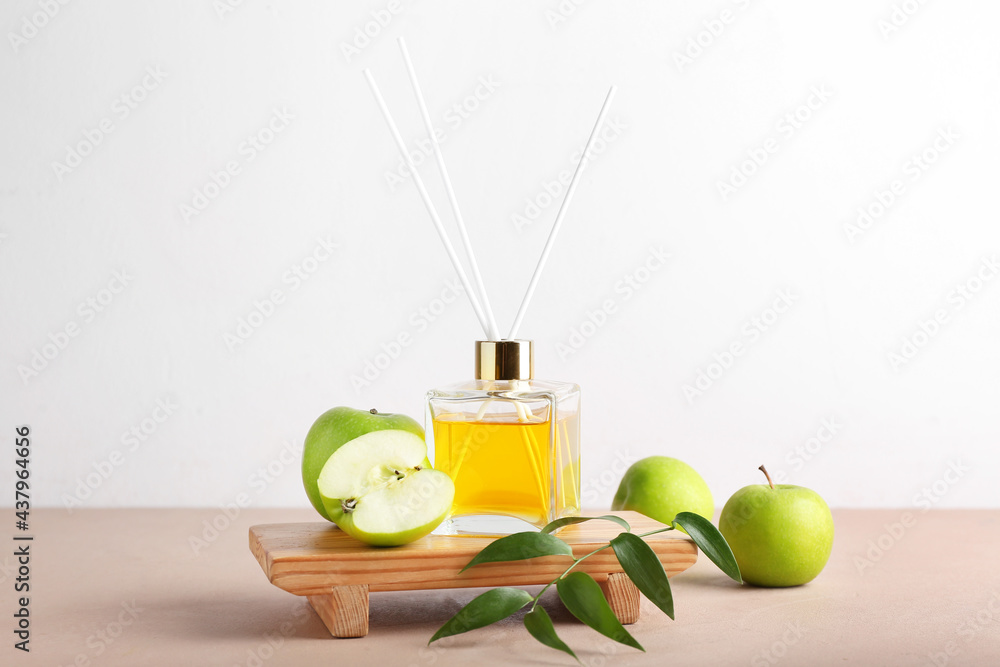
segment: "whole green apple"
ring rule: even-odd
[[[423,439],[424,431],[418,422],[406,415],[389,413],[380,413],[375,410],[360,410],[347,407],[336,407],[325,412],[314,422],[305,439],[302,462],[302,478],[306,493],[313,507],[327,520],[333,520],[328,514],[321,499],[317,484],[320,473],[332,454],[345,444],[367,433],[382,430],[399,430],[411,432]]]
[[[662,523],[669,525],[678,513],[686,511],[696,513],[711,521],[713,517],[714,503],[710,489],[702,477],[689,465],[677,459],[664,456],[651,456],[633,463],[623,476],[612,504],[612,510],[630,510],[639,512]]]
[[[831,553],[834,534],[833,518],[828,505],[816,492],[804,487],[782,484],[774,486],[765,468],[761,466],[769,484],[745,486],[732,495],[722,510],[718,528],[731,547],[745,581],[755,585],[769,587],[784,587],[802,585],[812,580],[822,571]]]

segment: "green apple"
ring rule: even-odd
[[[454,486],[448,474],[432,469],[428,460],[423,430],[417,422],[405,415],[389,414],[339,407],[322,414],[307,434],[303,455],[303,483],[311,502],[320,514],[357,539],[377,546],[395,546],[410,542],[429,533],[448,516],[454,496]]]
[[[633,463],[624,474],[612,503],[612,510],[631,510],[639,512],[669,526],[678,513],[686,511],[696,513],[711,521],[713,517],[714,505],[712,494],[704,479],[689,465],[677,459],[664,456],[651,456]]]
[[[408,416],[400,414],[380,413],[376,410],[360,410],[347,407],[336,407],[322,414],[313,424],[306,437],[303,451],[302,468],[302,479],[308,498],[315,509],[325,518],[332,521],[323,505],[317,485],[317,481],[321,471],[332,454],[342,446],[360,436],[370,432],[385,430],[400,430],[412,433],[423,439],[424,432],[420,424]]]
[[[831,553],[834,534],[833,518],[828,506],[819,494],[807,488],[793,485],[773,484],[765,468],[761,466],[769,484],[745,486],[734,493],[722,510],[719,523],[720,531],[730,545],[745,581],[758,586],[775,587],[797,586],[811,581],[822,571]]]

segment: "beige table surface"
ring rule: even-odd
[[[13,649],[13,548],[5,547],[0,560],[3,596],[3,665],[384,665],[421,666],[496,664],[571,665],[569,657],[535,643],[516,619],[426,646],[432,631],[482,589],[372,594],[370,635],[360,639],[332,639],[306,602],[269,584],[248,548],[248,527],[260,523],[315,521],[313,510],[245,509],[196,554],[189,538],[203,535],[205,521],[229,522],[219,510],[32,510],[31,628],[30,655]],[[737,587],[702,557],[692,569],[672,579],[677,621],[670,621],[644,599],[640,621],[629,628],[647,654],[612,643],[575,621],[554,596],[543,599],[561,634],[587,666],[614,665],[1000,665],[1000,511],[835,510],[837,533],[830,564],[814,582],[791,590]]]

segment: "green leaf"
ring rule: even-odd
[[[441,638],[466,632],[489,625],[508,617],[522,608],[533,600],[532,596],[525,591],[517,588],[502,587],[490,590],[478,596],[471,601],[443,625],[437,631],[430,640],[429,644]]]
[[[674,616],[672,594],[668,578],[659,558],[650,546],[634,533],[622,533],[611,541],[612,547],[625,572],[639,590],[644,595],[673,620]]]
[[[528,559],[543,556],[557,555],[574,556],[571,547],[560,539],[546,533],[532,532],[522,532],[513,534],[499,539],[492,542],[483,549],[463,568],[462,572],[476,565],[483,563],[512,561]]]
[[[558,580],[557,589],[560,598],[569,611],[577,618],[598,632],[618,642],[641,650],[645,650],[625,629],[618,620],[604,596],[599,585],[589,574],[577,571],[573,572]]]
[[[525,627],[533,637],[541,643],[552,648],[565,652],[580,662],[574,652],[559,638],[549,615],[541,606],[537,606],[526,615],[523,620]]]
[[[711,522],[702,516],[689,512],[682,512],[677,514],[672,523],[674,527],[682,527],[706,556],[731,578],[739,583],[744,583],[738,565],[731,549],[723,536]]]
[[[601,519],[611,521],[618,524],[626,530],[630,531],[632,526],[623,518],[613,515],[603,515],[596,517],[567,517],[555,520],[551,522],[541,529],[541,533],[551,533],[567,525],[580,523],[595,519]]]

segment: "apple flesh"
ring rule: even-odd
[[[408,543],[427,535],[448,516],[454,497],[454,485],[448,474],[428,467],[424,440],[410,432],[398,430],[382,430],[363,435],[343,445],[329,457],[317,480],[318,489],[327,514],[346,533],[368,544],[379,546],[396,546]]]
[[[744,581],[758,586],[771,587],[784,587],[802,585],[814,579],[824,568],[832,550],[834,527],[832,515],[827,504],[814,490],[794,485],[772,485],[768,484],[747,486],[740,489],[728,500],[720,515],[719,528],[734,553]]]

